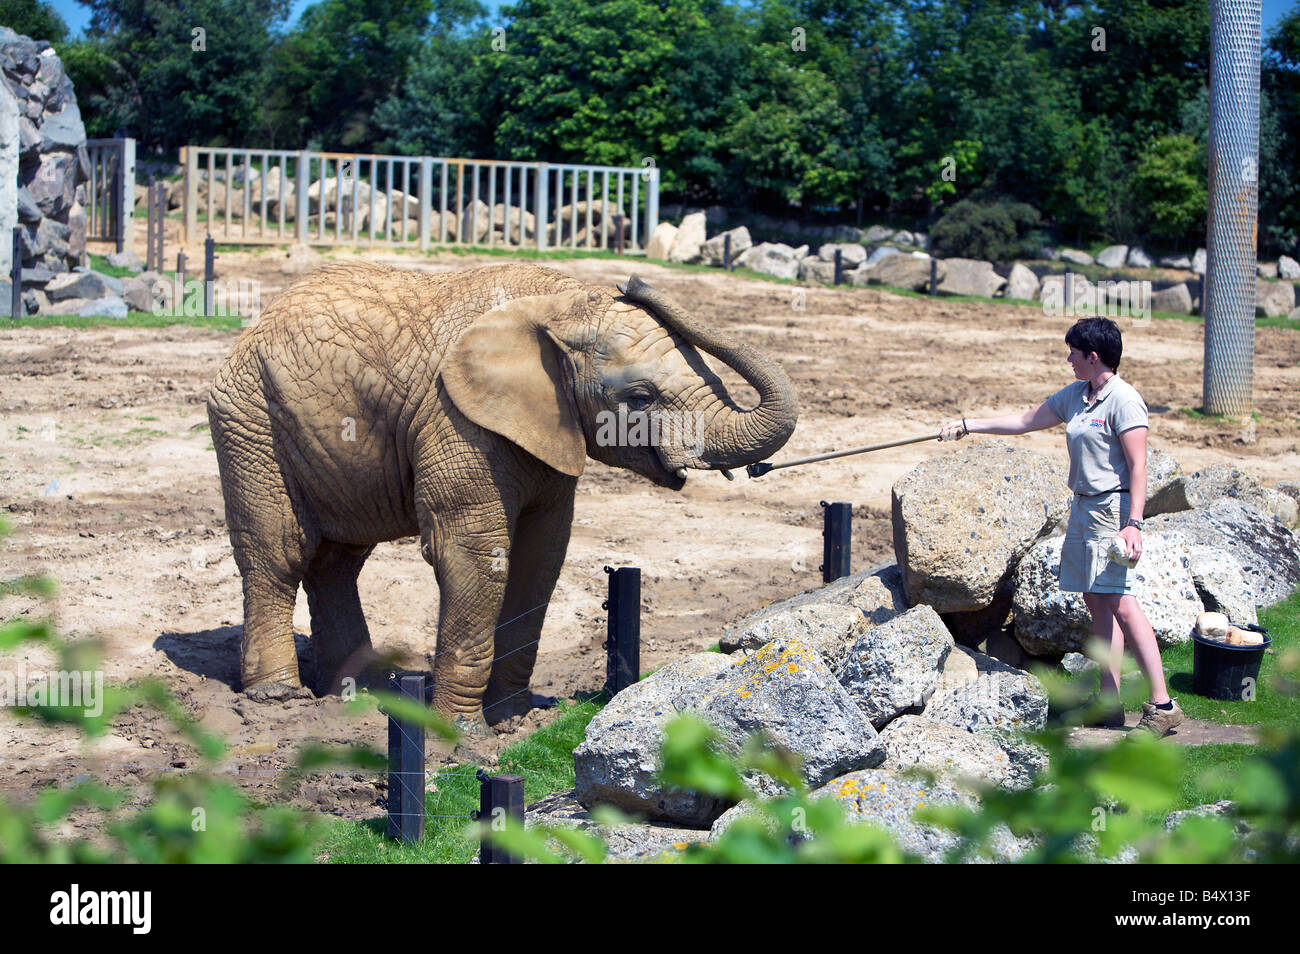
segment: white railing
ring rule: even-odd
[[[86,192],[87,240],[116,241],[118,251],[130,248],[133,237],[133,221],[135,173],[135,139],[91,139],[86,141],[89,175]]]
[[[197,241],[208,235],[225,244],[375,245],[424,248],[444,244],[491,247],[643,250],[658,221],[659,170],[653,166],[635,167],[188,146],[183,149],[185,241]]]

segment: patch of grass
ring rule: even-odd
[[[1228,415],[1220,414],[1209,414],[1202,408],[1182,407],[1178,409],[1178,413],[1190,419],[1209,423],[1210,422],[1222,424],[1234,424],[1241,423],[1238,419]],[[1257,424],[1265,420],[1259,412],[1252,410],[1251,417]]]
[[[242,328],[244,319],[238,315],[206,317],[202,316],[168,315],[156,316],[146,312],[131,311],[125,319],[115,319],[102,316],[85,317],[72,315],[46,315],[28,316],[8,323],[7,327],[63,327],[76,329],[110,327],[118,328],[125,327],[156,328],[184,325],[222,330],[238,330]]]
[[[479,786],[474,765],[462,764],[441,771],[428,783],[426,793],[426,831],[424,840],[417,844],[400,843],[386,838],[387,819],[383,818],[336,822],[320,848],[319,860],[334,863],[468,863],[479,846],[466,833],[471,824],[470,813],[479,807]],[[603,695],[591,694],[558,703],[561,714],[554,722],[504,749],[498,758],[499,772],[524,776],[526,805],[548,794],[574,787],[573,750],[583,740],[588,722],[604,704]]]

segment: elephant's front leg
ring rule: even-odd
[[[572,522],[575,479],[567,478],[561,492],[547,504],[521,514],[517,522],[511,551],[506,592],[495,635],[496,656],[484,701],[484,713],[489,724],[496,724],[514,715],[527,712],[542,700],[533,696],[529,689],[547,608],[564,561]]]
[[[493,631],[501,610],[506,584],[509,544],[508,521],[503,513],[484,526],[481,519],[473,529],[452,525],[422,530],[422,551],[435,568],[439,592],[439,628],[433,660],[433,709],[467,731],[483,733],[488,731],[483,712],[483,699],[492,669],[494,652]]]

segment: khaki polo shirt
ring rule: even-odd
[[[1068,481],[1070,488],[1077,494],[1094,495],[1130,489],[1130,470],[1118,436],[1131,428],[1149,426],[1148,408],[1136,390],[1116,374],[1109,378],[1090,403],[1087,398],[1089,382],[1077,380],[1047,398],[1047,405],[1066,425],[1066,436],[1070,462]]]

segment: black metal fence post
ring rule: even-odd
[[[829,503],[822,501],[820,505],[824,508],[824,559],[821,567],[824,583],[828,583],[851,574],[851,504],[844,502]]]
[[[494,830],[502,830],[507,819],[513,819],[521,828],[524,823],[524,780],[522,776],[506,774],[489,777],[481,770],[476,774],[480,782],[480,806],[477,818]],[[521,859],[492,844],[490,840],[486,839],[481,842],[480,855],[480,864],[521,864]]]
[[[1072,313],[1073,297],[1073,274],[1070,268],[1067,266],[1064,273],[1064,285],[1063,294],[1064,314],[1069,317]]]
[[[931,255],[930,262],[928,292],[929,297],[936,295],[937,281],[937,260]]]
[[[186,261],[186,257],[183,249],[177,252],[176,273],[179,285],[183,290],[185,281]]]
[[[639,646],[640,569],[635,567],[621,567],[617,569],[605,566],[605,573],[610,574],[608,596],[601,608],[608,610],[607,625],[607,677],[604,690],[607,697],[611,698],[623,689],[636,683],[640,677]]]
[[[204,288],[204,316],[212,316],[213,308],[213,284],[216,280],[215,267],[215,243],[210,233],[204,240],[205,267]]]
[[[724,233],[724,259],[723,264],[724,270],[729,272],[731,269],[731,235],[728,233]]]
[[[21,226],[14,226],[12,234],[12,246],[11,279],[12,283],[11,294],[11,319],[17,320],[23,317],[24,310],[22,296],[22,231]]]
[[[834,273],[833,284],[837,286],[842,282],[843,271],[842,262],[842,249],[836,248],[834,252]]]
[[[425,786],[424,725],[408,723],[389,715],[388,730],[388,752],[389,766],[387,803],[388,821],[387,836],[409,842],[423,840],[425,824]],[[425,673],[390,673],[390,689],[408,699],[425,704]]]

